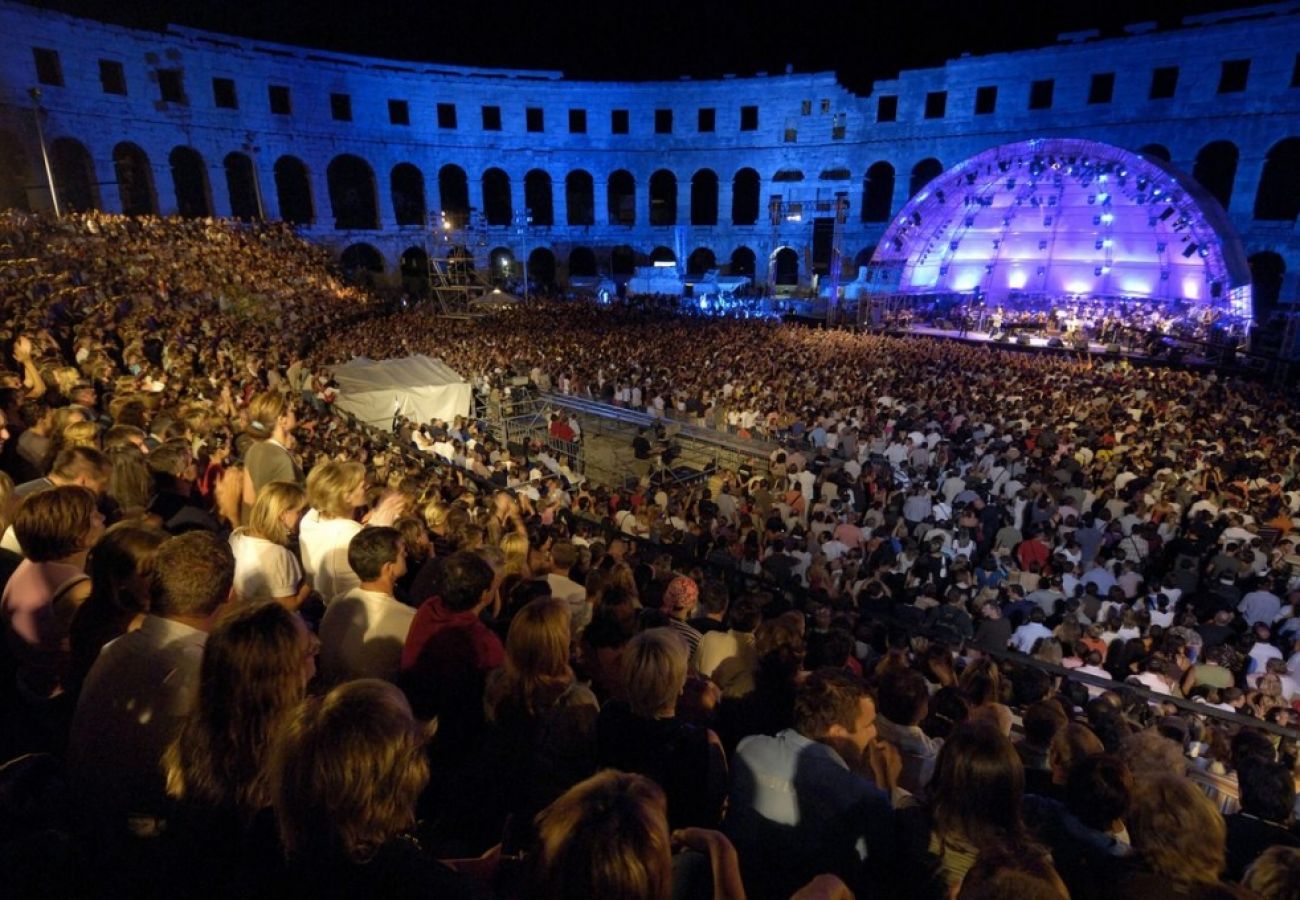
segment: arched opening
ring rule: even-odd
[[[468,223],[470,205],[467,174],[460,166],[449,164],[440,168],[438,177],[441,211],[447,222],[454,228],[464,228]]]
[[[700,169],[691,178],[691,225],[716,226],[718,217],[718,179],[716,173],[708,169]]]
[[[818,178],[822,181],[851,181],[852,176],[850,170],[845,167],[833,167],[820,171]]]
[[[942,173],[943,167],[939,160],[932,158],[926,158],[915,165],[912,170],[909,186],[909,198],[914,197],[931,181]]]
[[[609,213],[609,224],[630,226],[636,223],[636,192],[635,181],[631,173],[625,170],[617,170],[609,176],[607,188],[607,202]]]
[[[513,251],[505,247],[494,247],[488,256],[489,264],[489,274],[493,283],[500,284],[514,277],[521,277],[523,273],[518,270]]]
[[[651,175],[649,184],[650,206],[650,226],[670,226],[676,224],[677,214],[677,183],[676,176],[668,170],[659,170]]]
[[[549,174],[539,169],[535,169],[526,173],[524,184],[525,203],[532,225],[547,227],[554,225],[552,182]]]
[[[781,286],[797,285],[799,281],[799,255],[793,248],[783,247],[774,252],[774,280],[776,285]]]
[[[393,167],[390,174],[390,190],[396,223],[399,227],[406,226],[424,226],[427,214],[424,180],[421,170],[411,163],[402,162]]]
[[[124,215],[153,215],[157,213],[157,204],[150,163],[143,149],[131,142],[123,142],[116,145],[113,151],[113,159],[121,209]]]
[[[668,263],[676,264],[676,256],[672,249],[664,246],[657,246],[651,251],[650,258],[651,264]]]
[[[733,180],[732,207],[732,224],[737,225],[752,225],[757,222],[759,214],[760,192],[760,180],[758,172],[751,168],[743,168],[735,173]]]
[[[482,178],[482,184],[484,215],[488,225],[497,226],[510,225],[513,217],[509,176],[500,168],[492,168],[485,171]]]
[[[577,276],[594,276],[598,274],[596,256],[590,248],[584,247],[576,247],[570,253],[568,259],[568,273],[570,277]]]
[[[61,207],[65,211],[85,211],[99,208],[99,194],[90,154],[82,143],[72,138],[58,138],[52,142],[50,156]]]
[[[232,152],[226,156],[223,162],[227,184],[230,207],[232,217],[245,221],[251,221],[262,218],[256,182],[256,175],[251,158],[244,153]]]
[[[275,163],[274,174],[280,217],[283,221],[294,224],[307,225],[311,224],[314,218],[314,210],[310,182],[305,164],[298,158],[291,156],[282,156]]]
[[[756,258],[754,251],[745,246],[739,246],[732,252],[730,259],[730,274],[736,276],[746,276],[753,278],[755,274]]]
[[[426,293],[429,286],[429,260],[427,252],[421,247],[412,246],[404,250],[399,260],[399,270],[404,285],[407,290],[421,294]]]
[[[1165,146],[1158,143],[1153,143],[1142,146],[1138,151],[1140,154],[1149,158],[1155,158],[1167,162],[1171,162],[1171,151]]]
[[[1204,146],[1197,155],[1192,175],[1210,194],[1216,198],[1224,209],[1228,209],[1232,193],[1239,157],[1239,153],[1235,144],[1229,141],[1215,141]]]
[[[1279,142],[1268,151],[1255,201],[1254,216],[1258,220],[1281,221],[1294,221],[1300,211],[1300,138],[1292,137]]]
[[[801,170],[793,169],[783,169],[777,171],[773,176],[772,181],[778,183],[793,183],[802,182],[805,176]]]
[[[211,215],[210,191],[204,162],[199,153],[190,147],[178,146],[171,152],[169,159],[176,201],[176,211],[179,216],[190,218],[199,218]]]
[[[36,181],[30,176],[27,157],[19,140],[12,132],[0,131],[0,209],[17,209],[29,212],[31,208],[27,185]]]
[[[346,278],[366,284],[373,284],[375,275],[383,274],[385,266],[383,257],[375,247],[366,243],[355,243],[347,247],[340,256],[339,265]]]
[[[895,183],[895,168],[887,161],[878,161],[869,168],[864,178],[861,218],[862,222],[887,222],[891,216]]]
[[[870,262],[874,248],[867,247],[859,251],[854,258],[854,271],[852,274],[856,277],[857,271],[863,267],[867,266]]]
[[[529,255],[527,261],[530,286],[533,290],[538,286],[551,286],[555,284],[557,264],[554,253],[548,248],[540,247],[532,250]]]
[[[571,226],[594,226],[594,184],[591,174],[583,170],[574,170],[566,176],[565,183],[567,223]]]
[[[698,276],[716,268],[716,257],[713,251],[705,246],[696,249],[688,256],[687,265],[687,274]]]
[[[634,272],[636,255],[632,247],[625,245],[615,246],[611,251],[611,273],[615,276],[625,276],[630,275]]]
[[[365,229],[375,229],[379,228],[375,177],[371,166],[364,160],[354,155],[346,154],[335,157],[330,163],[327,170],[327,178],[331,204],[336,229],[342,230]]]
[[[1262,251],[1251,255],[1248,259],[1252,282],[1252,296],[1256,312],[1255,316],[1257,320],[1266,318],[1267,313],[1278,306],[1286,270],[1285,262],[1280,255],[1272,251]]]

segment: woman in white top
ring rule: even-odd
[[[336,597],[358,586],[361,581],[348,563],[348,547],[351,540],[365,525],[352,517],[366,503],[366,470],[360,462],[327,461],[313,468],[306,480],[306,498],[310,509],[302,519],[300,529],[300,548],[303,566],[312,586],[327,604]],[[383,499],[363,520],[368,525],[390,525],[404,513],[404,497],[394,492]]]
[[[248,525],[235,531],[230,538],[235,564],[234,588],[243,602],[274,600],[292,611],[298,609],[311,590],[298,559],[286,546],[297,529],[306,505],[306,495],[302,487],[292,482],[274,481],[263,486],[249,515]]]

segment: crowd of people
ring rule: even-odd
[[[1294,553],[1300,495],[1291,403],[1263,386],[1182,371],[751,321],[685,319],[652,310],[541,301],[473,320],[398,310],[334,277],[323,255],[282,227],[85,214],[56,219],[0,214],[0,581],[0,882],[11,896],[853,897],[1300,897],[1295,703],[1300,700],[1300,557]],[[525,448],[499,446],[487,421],[403,422],[384,436],[335,412],[331,365],[414,353],[440,357],[492,398],[514,380],[766,440],[753,460],[694,485],[656,486],[638,470],[616,484],[595,484]],[[581,440],[581,422],[555,419],[552,437]]]

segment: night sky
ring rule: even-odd
[[[865,94],[874,78],[891,77],[901,69],[935,65],[964,52],[985,53],[1047,45],[1061,32],[1098,28],[1105,34],[1119,34],[1124,24],[1153,20],[1172,26],[1180,16],[1254,6],[1241,0],[1085,0],[1073,3],[1051,0],[823,0],[783,3],[731,0],[497,0],[442,3],[431,0],[320,0],[312,3],[281,0],[208,0],[184,3],[159,0],[57,0],[36,5],[135,27],[158,27],[171,23],[291,44],[393,58],[478,66],[554,69],[576,78],[636,80],[783,72],[788,63],[798,72],[836,70],[845,85]]]

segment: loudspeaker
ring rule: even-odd
[[[1027,346],[1031,344],[1031,336],[1027,334],[1020,334],[1016,340],[1016,343],[1020,345]]]
[[[1121,351],[1119,343],[1110,343],[1106,345],[1106,353],[1112,355],[1119,355]]]
[[[1050,348],[1062,348],[1064,344],[1061,338],[1056,336],[1054,336],[1048,339],[1047,346]]]

